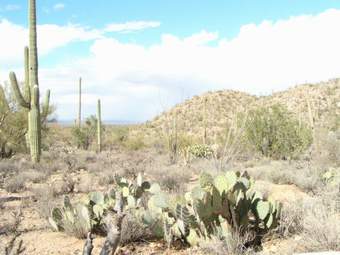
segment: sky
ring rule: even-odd
[[[39,78],[42,95],[48,88],[52,90],[51,101],[57,108],[56,117],[60,120],[71,120],[76,119],[78,78],[83,77],[83,118],[95,113],[97,99],[102,99],[102,119],[140,122],[148,120],[178,103],[193,96],[209,91],[228,89],[238,90],[258,95],[264,95],[283,90],[301,83],[325,81],[329,79],[340,77],[340,0],[159,0],[37,0],[39,68]],[[0,83],[6,83],[9,71],[15,71],[20,80],[23,80],[23,48],[28,44],[27,19],[27,0],[0,0]]]

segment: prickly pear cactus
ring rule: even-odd
[[[207,239],[214,235],[228,235],[233,231],[237,231],[241,233],[248,231],[252,231],[257,238],[261,238],[265,232],[276,227],[280,216],[281,206],[279,203],[265,200],[260,193],[256,192],[252,189],[254,181],[249,176],[246,172],[242,173],[231,171],[213,178],[209,173],[202,173],[199,180],[199,186],[195,187],[182,198],[172,198],[169,194],[162,192],[158,186],[154,188],[157,192],[149,199],[149,210],[158,213],[166,222],[167,229],[163,229],[166,235],[171,230],[172,235],[185,241],[192,245],[197,245],[202,238]]]

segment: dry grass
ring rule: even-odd
[[[39,188],[36,188],[33,192],[37,202],[36,201],[36,206],[37,210],[42,218],[47,219],[50,215],[51,210],[57,205],[57,203],[56,194],[54,193],[52,188],[47,185],[43,185]]]
[[[306,192],[310,192],[314,193],[321,187],[325,185],[322,182],[322,174],[327,170],[318,166],[310,165],[310,162],[306,161],[296,161],[292,162],[286,161],[264,161],[250,168],[246,168],[249,174],[256,179],[268,181],[277,184],[293,184],[297,186],[301,189]]]
[[[25,184],[26,180],[23,175],[17,175],[19,176],[14,176],[6,180],[5,189],[7,191],[11,193],[16,193],[25,189]]]
[[[249,240],[250,236],[244,235],[246,236],[240,236],[239,234],[235,233],[230,233],[223,241],[215,236],[214,236],[209,240],[202,240],[200,244],[200,249],[204,254],[219,255],[226,255],[224,254],[233,255],[246,255],[255,254],[255,251],[247,248],[245,247],[245,243]]]
[[[141,241],[149,239],[153,236],[151,232],[143,222],[138,218],[130,213],[128,214],[127,214],[123,220],[122,224],[121,237],[121,242],[123,245],[129,243],[137,241]]]
[[[317,198],[307,203],[303,219],[303,226],[301,243],[304,248],[304,250],[309,252],[316,251],[326,251],[330,250],[335,251],[340,251],[340,224],[336,224],[340,221],[340,217],[339,212],[336,212],[334,206],[325,203],[324,197],[322,198]]]

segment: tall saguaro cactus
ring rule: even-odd
[[[102,134],[101,117],[101,103],[100,99],[98,99],[97,108],[97,140],[98,148],[98,152],[101,152],[102,146]]]
[[[81,126],[81,98],[82,94],[81,96],[82,92],[82,79],[80,76],[79,81],[79,98],[78,113],[78,118],[77,120],[78,128],[82,127]]]
[[[37,41],[36,16],[36,0],[29,0],[29,48],[25,48],[25,96],[20,90],[15,73],[13,72],[10,73],[10,79],[13,90],[19,104],[23,107],[28,109],[28,136],[30,148],[31,158],[33,162],[39,162],[41,153],[41,125],[40,108],[39,97],[38,66]],[[47,93],[43,115],[47,116],[50,93],[48,90]]]

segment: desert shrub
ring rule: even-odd
[[[95,138],[97,125],[97,120],[95,116],[90,116],[90,117],[86,119],[85,124],[81,127],[74,127],[71,132],[75,143],[78,148],[81,148],[86,150],[88,149]]]
[[[145,240],[153,236],[151,232],[150,229],[148,229],[146,224],[143,223],[141,218],[139,217],[135,217],[137,216],[132,214],[134,213],[127,213],[122,222],[121,231],[121,244],[125,244],[138,241]]]
[[[128,138],[129,134],[129,128],[125,126],[116,126],[112,127],[112,143],[118,144],[120,145],[125,142]]]
[[[305,251],[311,252],[313,251],[318,252],[327,250],[338,251],[340,250],[340,244],[339,240],[340,234],[340,225],[334,223],[339,221],[339,216],[335,209],[334,204],[330,203],[328,204],[324,196],[323,198],[319,198],[308,201],[305,206],[305,210],[303,224],[302,237],[301,244]]]
[[[303,206],[301,206],[303,202],[304,201],[298,201],[296,202],[284,204],[286,205],[283,208],[281,213],[280,224],[278,231],[281,236],[286,237],[292,236],[301,233],[303,229],[303,223],[304,215]]]
[[[247,115],[243,113],[238,113],[233,115],[231,119],[228,121],[226,126],[221,132],[217,134],[213,147],[213,153],[214,163],[217,170],[224,170],[229,165],[242,154],[244,154],[247,148],[247,144],[244,133],[245,133],[245,129],[247,117]]]
[[[293,118],[286,108],[278,104],[267,108],[261,107],[249,112],[249,114],[246,125],[246,135],[248,140],[262,155],[276,159],[285,159],[295,157],[297,156],[307,149],[312,144],[312,134],[310,129],[303,124],[299,124],[297,120]]]
[[[38,212],[43,218],[47,219],[50,215],[51,210],[55,207],[57,202],[55,197],[56,195],[53,190],[52,188],[45,184],[40,187],[33,190],[34,195],[37,201],[36,203]]]
[[[165,140],[164,139],[165,146],[163,147],[167,148],[168,154],[169,152],[169,157],[170,163],[176,163],[181,157],[187,164],[190,160],[190,156],[191,154],[189,151],[190,146],[193,146],[197,142],[195,138],[183,132],[181,132],[175,131],[178,132],[176,135],[173,134],[169,136],[168,134],[164,136]]]
[[[27,111],[21,107],[17,107],[13,95],[10,93],[5,93],[5,89],[0,85],[0,148],[0,158],[4,158],[12,156],[16,152],[25,151],[26,147],[25,135],[27,131]]]
[[[144,137],[141,135],[137,135],[135,136],[129,136],[123,143],[123,145],[126,149],[135,151],[144,148],[146,146],[144,141]]]
[[[325,165],[329,165],[340,166],[340,130],[336,131],[321,130],[317,130],[315,137],[317,144],[317,145],[313,154],[313,160],[318,164]]]
[[[200,249],[204,254],[217,255],[226,255],[224,254],[233,255],[238,255],[242,254],[245,255],[249,254],[254,254],[254,252],[250,249],[245,246],[245,243],[250,240],[250,236],[244,235],[246,236],[242,236],[237,233],[238,232],[233,232],[231,233],[225,237],[211,236],[213,237],[209,240],[202,240],[201,244],[200,245]]]
[[[202,144],[197,144],[190,146],[188,149],[190,154],[197,158],[209,158],[213,155],[213,151],[210,146]]]
[[[19,106],[13,95],[11,91],[5,88],[0,85],[0,158],[10,157],[14,154],[18,152],[26,152],[28,149],[26,144],[27,124],[27,111],[24,107]],[[46,123],[53,114],[55,110],[55,106],[50,106],[48,111],[46,115],[41,114],[42,132],[42,136],[45,138],[49,130],[46,125]]]
[[[25,177],[22,175],[17,175],[19,176],[14,176],[9,179],[5,182],[5,190],[11,193],[16,193],[24,189],[25,185]]]

